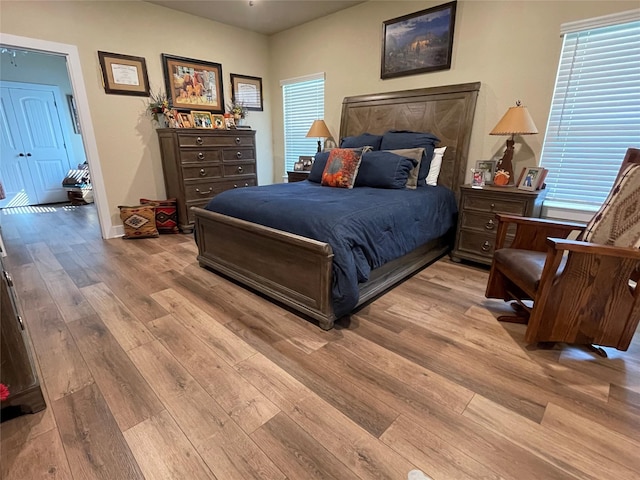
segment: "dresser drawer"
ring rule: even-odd
[[[495,234],[488,234],[462,230],[459,235],[457,249],[464,252],[483,257],[486,257],[490,261],[493,255],[495,244]]]
[[[189,180],[209,178],[218,178],[222,177],[223,170],[221,164],[204,164],[196,166],[182,166],[183,176],[185,180]]]
[[[256,167],[255,163],[244,163],[240,164],[224,164],[223,167],[224,176],[227,177],[238,175],[255,175],[256,171]]]
[[[191,182],[185,182],[185,200],[188,202],[194,200],[204,200],[212,197],[226,190],[237,188],[247,187],[256,185],[256,181],[255,177],[250,177],[234,180],[218,180]]]
[[[520,201],[512,199],[502,199],[483,195],[483,196],[468,194],[464,196],[462,207],[463,210],[471,210],[494,213],[501,213],[519,215],[523,215],[526,210],[526,201]]]
[[[205,133],[201,134],[191,133],[177,133],[179,147],[190,147],[211,146],[215,147],[234,146],[254,146],[254,140],[253,136],[232,135],[216,136]]]
[[[180,150],[180,159],[181,163],[218,162],[222,161],[222,151],[219,149],[187,149],[185,148]]]
[[[236,149],[224,149],[222,152],[223,157],[223,161],[253,160],[255,157],[255,150],[252,148],[238,148]]]

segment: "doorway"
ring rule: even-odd
[[[2,132],[0,139],[0,174],[5,192],[6,198],[0,201],[0,208],[37,205],[66,202],[68,193],[62,186],[62,181],[68,171],[72,168],[74,157],[69,138],[63,116],[58,107],[62,103],[60,89],[56,86],[0,81],[0,128]]]
[[[77,110],[77,123],[82,132],[82,136],[76,135],[84,145],[83,151],[90,171],[93,197],[99,220],[101,235],[104,239],[116,237],[120,232],[113,224],[106,200],[106,195],[98,151],[89,109],[89,105],[80,62],[80,57],[77,46],[3,33],[0,37],[1,49],[17,49],[42,54],[43,56],[60,57],[64,58],[66,62],[66,73]],[[19,62],[17,67],[3,69],[3,76],[12,69],[19,68]],[[76,158],[78,164],[81,160]]]

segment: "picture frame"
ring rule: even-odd
[[[81,130],[78,113],[75,101],[73,95],[68,94],[66,96],[69,109],[72,121],[73,129],[75,134],[81,134]]]
[[[452,1],[444,4],[392,19],[383,22],[381,72],[381,79],[385,79],[434,71],[451,69],[451,63],[457,1]]]
[[[234,129],[236,128],[235,121],[233,117],[234,116],[224,116],[225,125],[226,129]]]
[[[238,103],[244,106],[247,110],[254,111],[263,111],[263,101],[262,78],[236,74],[230,74],[232,89],[232,101],[234,104]]]
[[[105,93],[112,94],[139,96],[149,97],[150,90],[145,58],[102,51],[98,51],[98,57],[102,72]]]
[[[294,163],[294,171],[302,171],[304,170],[304,166],[302,161],[299,161]]]
[[[525,167],[522,171],[518,181],[517,188],[522,190],[533,191],[537,189],[541,179],[544,169],[540,167]]]
[[[481,160],[476,162],[475,170],[482,170],[484,173],[484,183],[488,185],[493,184],[493,178],[496,170],[497,162],[496,160]]]
[[[212,113],[224,113],[224,99],[221,64],[166,54],[161,54],[162,59],[167,97],[170,107],[178,109],[190,109],[206,110]]]
[[[226,124],[225,120],[224,115],[218,114],[214,114],[212,115],[213,127],[215,129],[220,129],[225,130],[226,128]]]
[[[305,171],[310,171],[312,167],[314,159],[314,157],[312,156],[299,156],[299,161],[301,161],[303,166],[302,170]]]
[[[181,126],[181,128],[194,128],[194,124],[190,114],[186,112],[178,112],[178,119]]]
[[[204,128],[213,129],[213,123],[211,113],[207,111],[191,111],[190,115],[193,121],[194,128]]]

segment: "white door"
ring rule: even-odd
[[[2,147],[0,171],[7,198],[0,202],[0,207],[24,205],[33,205],[67,201],[67,195],[62,185],[62,181],[70,168],[70,162],[66,147],[52,87],[38,86],[36,89],[1,87],[2,109]],[[9,148],[4,148],[5,142]]]

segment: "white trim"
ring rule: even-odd
[[[603,27],[625,23],[640,20],[640,9],[635,9],[633,10],[625,11],[603,16],[561,24],[560,30],[561,36],[566,34]]]
[[[542,217],[545,218],[559,219],[563,220],[588,223],[593,217],[598,208],[593,208],[585,207],[579,208],[562,202],[544,201],[542,209]]]
[[[303,82],[322,79],[325,80],[325,72],[317,73],[298,77],[286,79],[280,81],[280,86]]]
[[[101,170],[101,165],[94,131],[90,114],[89,104],[82,72],[79,53],[75,45],[66,44],[8,34],[0,33],[0,42],[3,46],[28,49],[50,54],[65,56],[73,93],[76,100],[85,151],[90,171],[95,203],[99,219],[102,238],[112,238],[117,236],[116,229],[111,222],[111,218],[106,201],[107,197]]]

